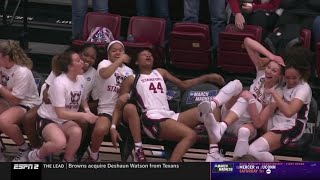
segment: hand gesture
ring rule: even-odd
[[[225,82],[223,77],[218,74],[214,73],[208,75],[208,80],[209,82],[213,82],[219,84],[221,86],[225,85]]]
[[[119,59],[123,60],[122,61],[122,63],[129,64],[131,60],[131,58],[126,54],[122,54]]]
[[[283,58],[280,56],[275,55],[271,57],[270,60],[274,61],[283,66],[285,66],[285,64]]]
[[[87,121],[91,124],[94,124],[98,118],[99,117],[94,114],[90,112],[87,113],[84,113],[83,119]]]
[[[243,30],[244,28],[245,20],[242,14],[241,13],[237,13],[235,16],[235,24],[238,29]]]
[[[115,148],[117,148],[117,143],[118,141],[122,141],[122,139],[116,128],[110,128],[110,131],[112,143]]]
[[[247,90],[243,91],[240,95],[240,97],[244,98],[247,102],[248,101],[255,98],[251,92]]]

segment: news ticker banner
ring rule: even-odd
[[[102,163],[0,163],[0,174],[1,180],[29,179],[36,180],[52,180],[75,179],[79,180],[91,178],[97,180],[101,179],[105,180],[106,176],[114,179],[118,178],[122,179],[126,178],[143,179],[160,179],[164,178],[177,179],[185,179],[196,178],[196,180],[208,179],[215,180],[228,180],[238,178],[245,178],[246,180],[257,179],[279,179],[283,180],[290,179],[300,179],[304,178],[311,179],[320,179],[320,162],[277,162],[273,163],[251,162],[232,162],[210,163],[201,162],[199,163],[133,163],[111,162],[104,162]]]

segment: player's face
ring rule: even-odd
[[[138,64],[141,66],[147,67],[145,66],[147,66],[152,68],[154,59],[152,53],[150,51],[146,50],[145,50],[141,52],[140,51],[138,58]]]
[[[93,66],[95,62],[97,57],[97,53],[96,51],[93,47],[89,47],[85,49],[84,49],[80,56],[84,63],[83,69],[85,73],[91,66]]]
[[[72,69],[74,70],[75,74],[80,75],[78,74],[83,74],[83,68],[84,64],[82,60],[79,55],[80,54],[75,53],[73,54],[72,55]]]
[[[270,62],[267,66],[265,70],[266,81],[269,81],[274,83],[278,82],[281,77],[282,79],[281,70],[281,66],[277,63],[273,61],[270,61]]]
[[[121,55],[125,53],[124,48],[120,43],[116,43],[114,44],[110,47],[110,48],[108,52],[108,57],[111,62],[115,62],[118,58],[120,58]]]
[[[287,68],[289,69],[286,69],[285,73],[285,77],[284,77],[288,88],[292,88],[299,84],[299,83],[301,79],[301,75],[296,69],[292,68]]]

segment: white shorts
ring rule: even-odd
[[[168,110],[150,110],[146,112],[146,115],[149,119],[154,120],[168,119],[172,119],[177,121],[180,114],[181,113],[175,113],[174,111]]]
[[[179,113],[175,113],[174,111],[166,110],[154,110],[150,111],[145,112],[147,113],[142,113],[142,118],[141,116],[142,123],[142,127],[145,133],[151,138],[160,140],[159,137],[161,129],[160,126],[160,122],[168,120],[168,119],[172,119],[177,121],[179,116]]]

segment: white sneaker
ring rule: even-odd
[[[210,153],[211,152],[207,153],[206,163],[207,162],[223,162],[228,160],[223,156],[221,152],[220,153],[218,152],[214,152]]]
[[[37,154],[38,149],[33,149],[35,150],[30,151],[27,156],[28,157],[28,161],[31,162],[45,162],[45,159],[40,159]]]
[[[3,153],[3,151],[0,147],[0,162],[6,162],[6,159]]]
[[[13,162],[26,162],[28,161],[27,157],[29,152],[30,152],[30,149],[25,150],[19,149],[19,151],[17,155],[12,161]]]
[[[205,115],[206,115],[212,112],[211,106],[211,102],[209,101],[203,101],[198,104],[198,108],[200,113],[200,116]]]

